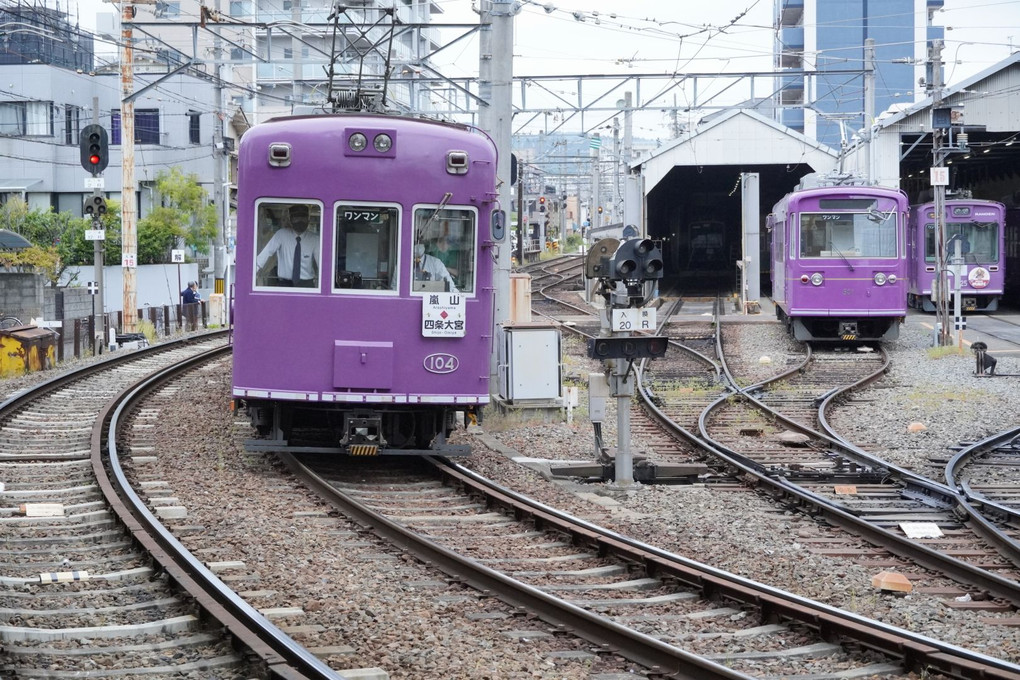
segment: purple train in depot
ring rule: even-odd
[[[469,448],[448,443],[457,412],[475,412],[489,401],[489,376],[493,342],[493,238],[501,238],[506,216],[497,209],[497,151],[491,139],[477,128],[386,114],[333,114],[279,118],[251,128],[239,144],[236,273],[234,308],[233,395],[236,405],[246,410],[262,438],[248,442],[249,448],[361,455],[402,454],[467,454]]]
[[[1006,273],[1005,252],[1005,228],[1006,210],[1004,204],[995,201],[972,199],[950,199],[945,202],[945,231],[946,245],[945,256],[947,264],[961,266],[960,290],[962,311],[995,311],[1004,290]],[[930,312],[936,311],[932,296],[937,266],[935,204],[930,202],[911,207],[908,244],[909,260],[909,278],[908,301],[910,306]],[[950,293],[955,291],[956,282],[949,277]],[[959,262],[957,262],[957,243],[959,243]]]
[[[906,279],[907,269],[905,233],[909,207],[906,195],[901,190],[866,184],[847,176],[819,177],[809,174],[797,188],[778,202],[767,219],[767,228],[771,232],[773,297],[778,318],[786,324],[795,339],[803,341],[828,341],[879,342],[898,338],[899,327],[906,315]]]

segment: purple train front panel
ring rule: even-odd
[[[1005,280],[1005,206],[996,201],[964,199],[950,199],[945,202],[945,258],[953,274],[949,279],[950,291],[955,291],[955,271],[959,268],[962,310],[967,311],[995,311],[1004,290]],[[911,206],[908,248],[909,256],[909,302],[911,306],[930,312],[935,311],[932,294],[937,268],[937,245],[934,202]]]
[[[489,137],[472,128],[388,115],[342,114],[278,119],[252,128],[243,136],[239,149],[233,395],[241,400],[363,407],[487,404],[493,313],[491,218],[496,202],[496,150]]]
[[[778,203],[769,219],[773,235],[773,294],[779,315],[790,323],[798,340],[888,340],[897,337],[899,323],[906,314],[906,251],[904,235],[908,209],[906,196],[899,190],[873,186],[829,186],[795,191]]]

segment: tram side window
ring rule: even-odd
[[[257,206],[255,287],[304,288],[319,288],[321,226],[321,208],[315,204],[292,202],[275,202],[265,201]]]
[[[476,214],[473,210],[446,208],[438,210],[434,208],[418,208],[415,213],[415,238],[412,264],[414,279],[412,290],[424,291],[433,290],[467,293],[475,291],[476,253]],[[434,258],[438,263],[423,256]]]
[[[334,288],[385,291],[396,291],[396,271],[399,217],[398,208],[390,206],[341,205],[336,208],[336,242]]]

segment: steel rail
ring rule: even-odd
[[[777,498],[788,498],[794,505],[809,508],[812,515],[822,517],[832,525],[843,529],[918,565],[944,574],[957,581],[982,589],[1020,608],[1020,583],[971,565],[864,520],[837,504],[805,489],[774,471],[764,469],[759,463],[740,453],[722,446],[705,436],[707,412],[718,407],[733,395],[721,396],[707,408],[699,420],[700,433],[694,434],[672,421],[667,414],[654,403],[638,380],[638,391],[648,412],[661,426],[733,468],[737,475],[747,475]],[[959,506],[961,499],[950,487],[918,476],[912,472],[889,466],[890,470],[902,472],[916,496],[949,507]],[[782,418],[797,430],[832,442],[834,446],[849,451],[854,450],[865,459],[885,463],[854,447],[846,445],[791,421]],[[760,385],[744,388],[731,388],[735,393],[768,412],[773,410],[747,393]],[[806,362],[783,373],[789,376],[803,369]],[[716,332],[719,351],[722,358],[721,333]],[[728,380],[733,377],[727,372]]]
[[[661,673],[686,678],[709,680],[747,680],[751,677],[626,627],[519,581],[454,552],[396,523],[341,492],[290,454],[278,453],[279,457],[293,473],[328,502],[358,523],[372,529],[376,534],[427,563],[483,592],[513,606],[521,607],[553,625],[565,626],[573,633],[596,644],[602,645],[635,662]],[[436,459],[426,457],[441,474],[460,479],[467,479]],[[490,494],[480,486],[471,485],[473,490],[490,497],[490,502],[504,504],[504,498]],[[567,534],[586,531],[575,526]],[[527,512],[522,504],[519,511]]]
[[[93,429],[91,441],[93,471],[108,502],[128,531],[174,581],[206,612],[225,627],[235,639],[259,657],[273,677],[289,680],[343,680],[343,678],[274,625],[224,583],[182,545],[149,510],[132,488],[120,465],[117,443],[120,426],[141,399],[160,385],[196,366],[218,358],[233,351],[231,346],[224,344],[148,376],[123,390],[101,410]]]

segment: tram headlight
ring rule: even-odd
[[[375,136],[373,140],[373,145],[376,151],[380,153],[387,153],[392,147],[392,139],[388,134],[382,133]]]
[[[887,282],[890,284],[895,284],[897,280],[897,276],[894,274],[889,274],[887,278]]]
[[[883,286],[887,281],[887,275],[881,272],[879,272],[874,275],[874,282],[879,286]]]
[[[810,282],[815,286],[820,286],[824,280],[823,275],[819,272],[814,272],[810,278]]]
[[[367,146],[367,138],[363,133],[357,132],[349,137],[348,143],[351,150],[358,152],[363,151]]]

